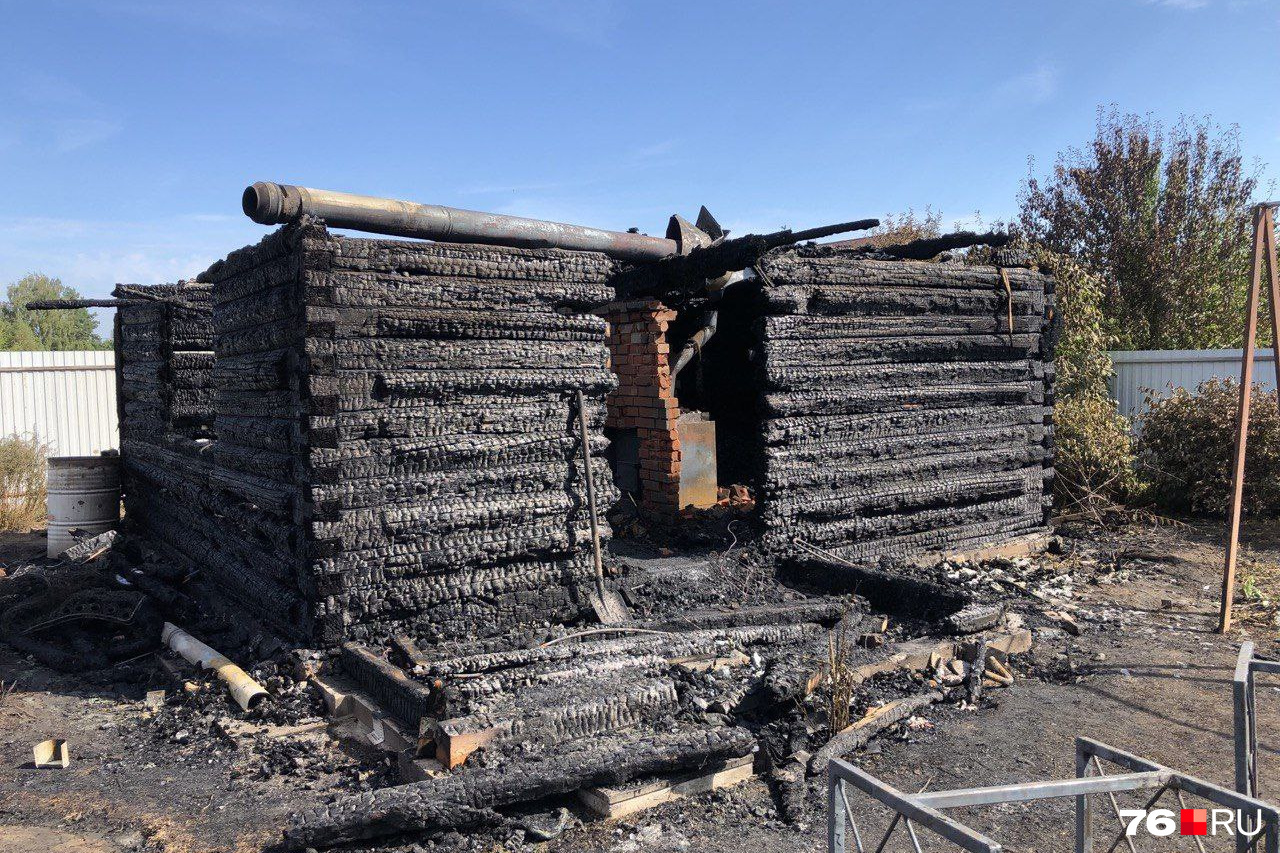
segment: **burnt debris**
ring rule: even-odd
[[[707,214],[694,227],[676,217],[666,240],[600,232],[661,259],[595,251],[339,237],[307,212],[334,212],[351,199],[274,195],[267,186],[245,204],[285,227],[215,264],[192,284],[118,287],[117,344],[127,525],[156,558],[137,570],[138,584],[170,605],[180,596],[245,627],[329,652],[319,677],[347,679],[405,733],[400,764],[412,783],[346,798],[302,814],[286,834],[294,847],[330,845],[384,835],[497,823],[505,806],[657,773],[745,766],[802,782],[814,734],[798,710],[824,717],[813,695],[842,671],[844,717],[902,699],[903,716],[936,701],[979,696],[987,652],[958,661],[958,644],[921,635],[998,630],[1004,609],[907,562],[1045,533],[1052,462],[1052,279],[1000,253],[1001,267],[916,260],[1003,236],[961,235],[872,251],[792,244],[810,232],[727,239]],[[717,554],[671,563],[610,550],[609,510],[631,501],[678,526],[694,460],[711,486],[697,512],[733,511]],[[598,501],[603,565],[594,565],[586,458]],[[439,211],[387,208],[387,213],[437,222]],[[1016,643],[1008,634],[991,645],[997,665]],[[875,225],[867,220],[826,228],[822,234]]]

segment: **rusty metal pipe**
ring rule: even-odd
[[[673,380],[678,377],[695,356],[700,354],[704,345],[714,336],[718,328],[718,311],[713,310],[708,313],[705,325],[693,335],[683,348],[671,372]]]
[[[258,182],[245,189],[241,203],[246,216],[263,225],[285,224],[305,214],[315,215],[330,226],[383,234],[448,242],[488,244],[530,248],[556,248],[600,252],[621,260],[652,261],[677,253],[679,246],[675,240],[533,219],[266,182]]]

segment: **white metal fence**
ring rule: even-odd
[[[37,439],[49,446],[50,455],[92,455],[104,450],[119,447],[114,356],[111,351],[55,351],[0,352],[0,438],[16,435]]]
[[[1144,397],[1148,388],[1167,396],[1171,387],[1193,389],[1209,378],[1231,378],[1239,382],[1243,351],[1238,349],[1215,350],[1146,350],[1109,353],[1116,372],[1108,385],[1121,413],[1130,416],[1140,414],[1145,410]],[[1276,387],[1276,373],[1274,349],[1258,349],[1254,370],[1254,382],[1272,390]]]

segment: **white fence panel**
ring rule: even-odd
[[[1131,416],[1140,414],[1145,410],[1144,397],[1147,389],[1152,389],[1167,397],[1171,387],[1193,390],[1209,378],[1229,378],[1239,381],[1243,351],[1239,349],[1215,350],[1154,350],[1109,352],[1116,372],[1109,384],[1120,413]],[[1257,350],[1254,371],[1254,382],[1270,389],[1276,388],[1276,371],[1274,349]]]
[[[91,455],[119,446],[116,401],[116,383],[113,352],[109,351],[0,352],[0,438],[16,435],[37,439],[50,446],[50,455]]]

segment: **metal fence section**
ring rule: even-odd
[[[1161,838],[1134,838],[1136,824],[1127,820],[1114,795],[1126,791],[1153,792],[1142,810],[1130,810],[1131,816],[1149,811],[1167,794],[1180,810],[1187,810],[1187,795],[1261,821],[1262,826],[1248,825],[1252,840],[1240,833],[1233,833],[1236,851],[1255,850],[1280,853],[1280,810],[1256,799],[1084,737],[1076,737],[1075,778],[919,793],[906,793],[837,758],[828,764],[828,853],[847,853],[851,843],[855,853],[882,852],[900,825],[916,853],[924,852],[928,835],[971,853],[1002,853],[1001,843],[944,814],[944,810],[982,806],[995,806],[1055,798],[1075,799],[1075,853],[1112,853],[1122,844],[1135,853],[1138,841],[1154,841],[1156,850],[1170,849]],[[892,810],[893,818],[881,839],[864,838],[848,795],[850,787]],[[1103,809],[1100,817],[1116,819],[1113,830],[1096,826],[1093,797],[1106,794],[1111,809]],[[1123,772],[1107,774],[1101,762],[1117,766]],[[1196,833],[1197,848],[1204,849]]]
[[[50,455],[90,455],[119,446],[116,401],[116,380],[113,351],[20,351],[0,353],[0,437],[19,436],[36,439],[49,446]]]
[[[1112,396],[1117,402],[1120,413],[1129,416],[1141,414],[1145,410],[1144,399],[1147,388],[1167,395],[1172,387],[1192,390],[1209,378],[1229,378],[1239,381],[1243,351],[1239,349],[1215,350],[1162,350],[1116,351],[1108,353],[1115,368],[1115,374],[1109,383]],[[1274,349],[1258,349],[1253,380],[1269,390],[1276,389],[1276,373]]]
[[[1257,674],[1280,675],[1280,661],[1255,657],[1254,642],[1247,641],[1242,644],[1238,657],[1233,680],[1234,729],[1235,733],[1235,775],[1237,792],[1258,798],[1259,794],[1257,759],[1258,752],[1255,697]]]

